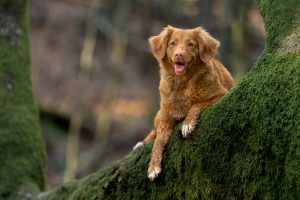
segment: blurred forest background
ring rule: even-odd
[[[64,182],[81,177],[127,154],[135,143],[143,138],[151,129],[154,116],[159,107],[158,85],[159,81],[158,65],[150,52],[148,45],[148,38],[159,33],[168,24],[178,27],[187,28],[202,26],[222,43],[217,56],[221,61],[233,74],[237,82],[247,72],[263,48],[265,35],[263,22],[254,2],[246,0],[94,0],[30,0],[31,39],[34,92],[40,108],[41,126],[47,147],[48,171],[47,170],[48,185],[50,189]]]

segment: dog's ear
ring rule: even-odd
[[[172,26],[167,26],[159,35],[150,37],[149,40],[150,45],[151,49],[152,52],[155,58],[159,60],[163,59],[165,57],[168,43],[170,37],[174,29]]]
[[[200,27],[195,29],[194,28],[194,32],[198,41],[199,45],[199,49],[200,59],[205,63],[209,62],[211,59],[215,57],[217,50],[217,49],[220,45],[220,42],[214,38],[206,31]]]

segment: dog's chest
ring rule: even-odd
[[[185,117],[193,104],[195,100],[195,92],[191,91],[191,89],[187,86],[189,85],[180,85],[172,84],[174,85],[169,84],[165,89],[165,90],[162,95],[162,102],[163,100],[162,105],[166,111],[167,110],[171,116],[177,119],[181,119]]]
[[[181,118],[185,117],[189,109],[189,104],[188,100],[185,95],[184,90],[182,91],[175,91],[171,92],[169,96],[168,95],[168,100],[170,104],[169,103],[171,115],[176,118]]]

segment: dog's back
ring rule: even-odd
[[[234,81],[229,71],[216,59],[214,59],[213,62],[214,67],[216,72],[219,74],[220,78],[220,80],[222,84],[227,90],[231,89],[234,85]]]

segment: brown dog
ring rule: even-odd
[[[150,180],[155,179],[161,171],[161,165],[163,150],[171,135],[173,128],[177,121],[184,119],[182,127],[182,133],[183,137],[187,137],[195,128],[199,116],[203,110],[221,98],[234,84],[233,78],[226,68],[215,58],[216,52],[219,45],[218,41],[202,28],[190,29],[180,29],[168,26],[157,36],[153,36],[149,40],[152,52],[155,58],[159,61],[160,67],[160,74],[161,78],[159,88],[161,101],[160,104],[160,109],[157,114],[154,121],[154,128],[143,141],[136,144],[134,150],[148,142],[156,136],[152,151],[150,164],[148,170],[148,176]]]

